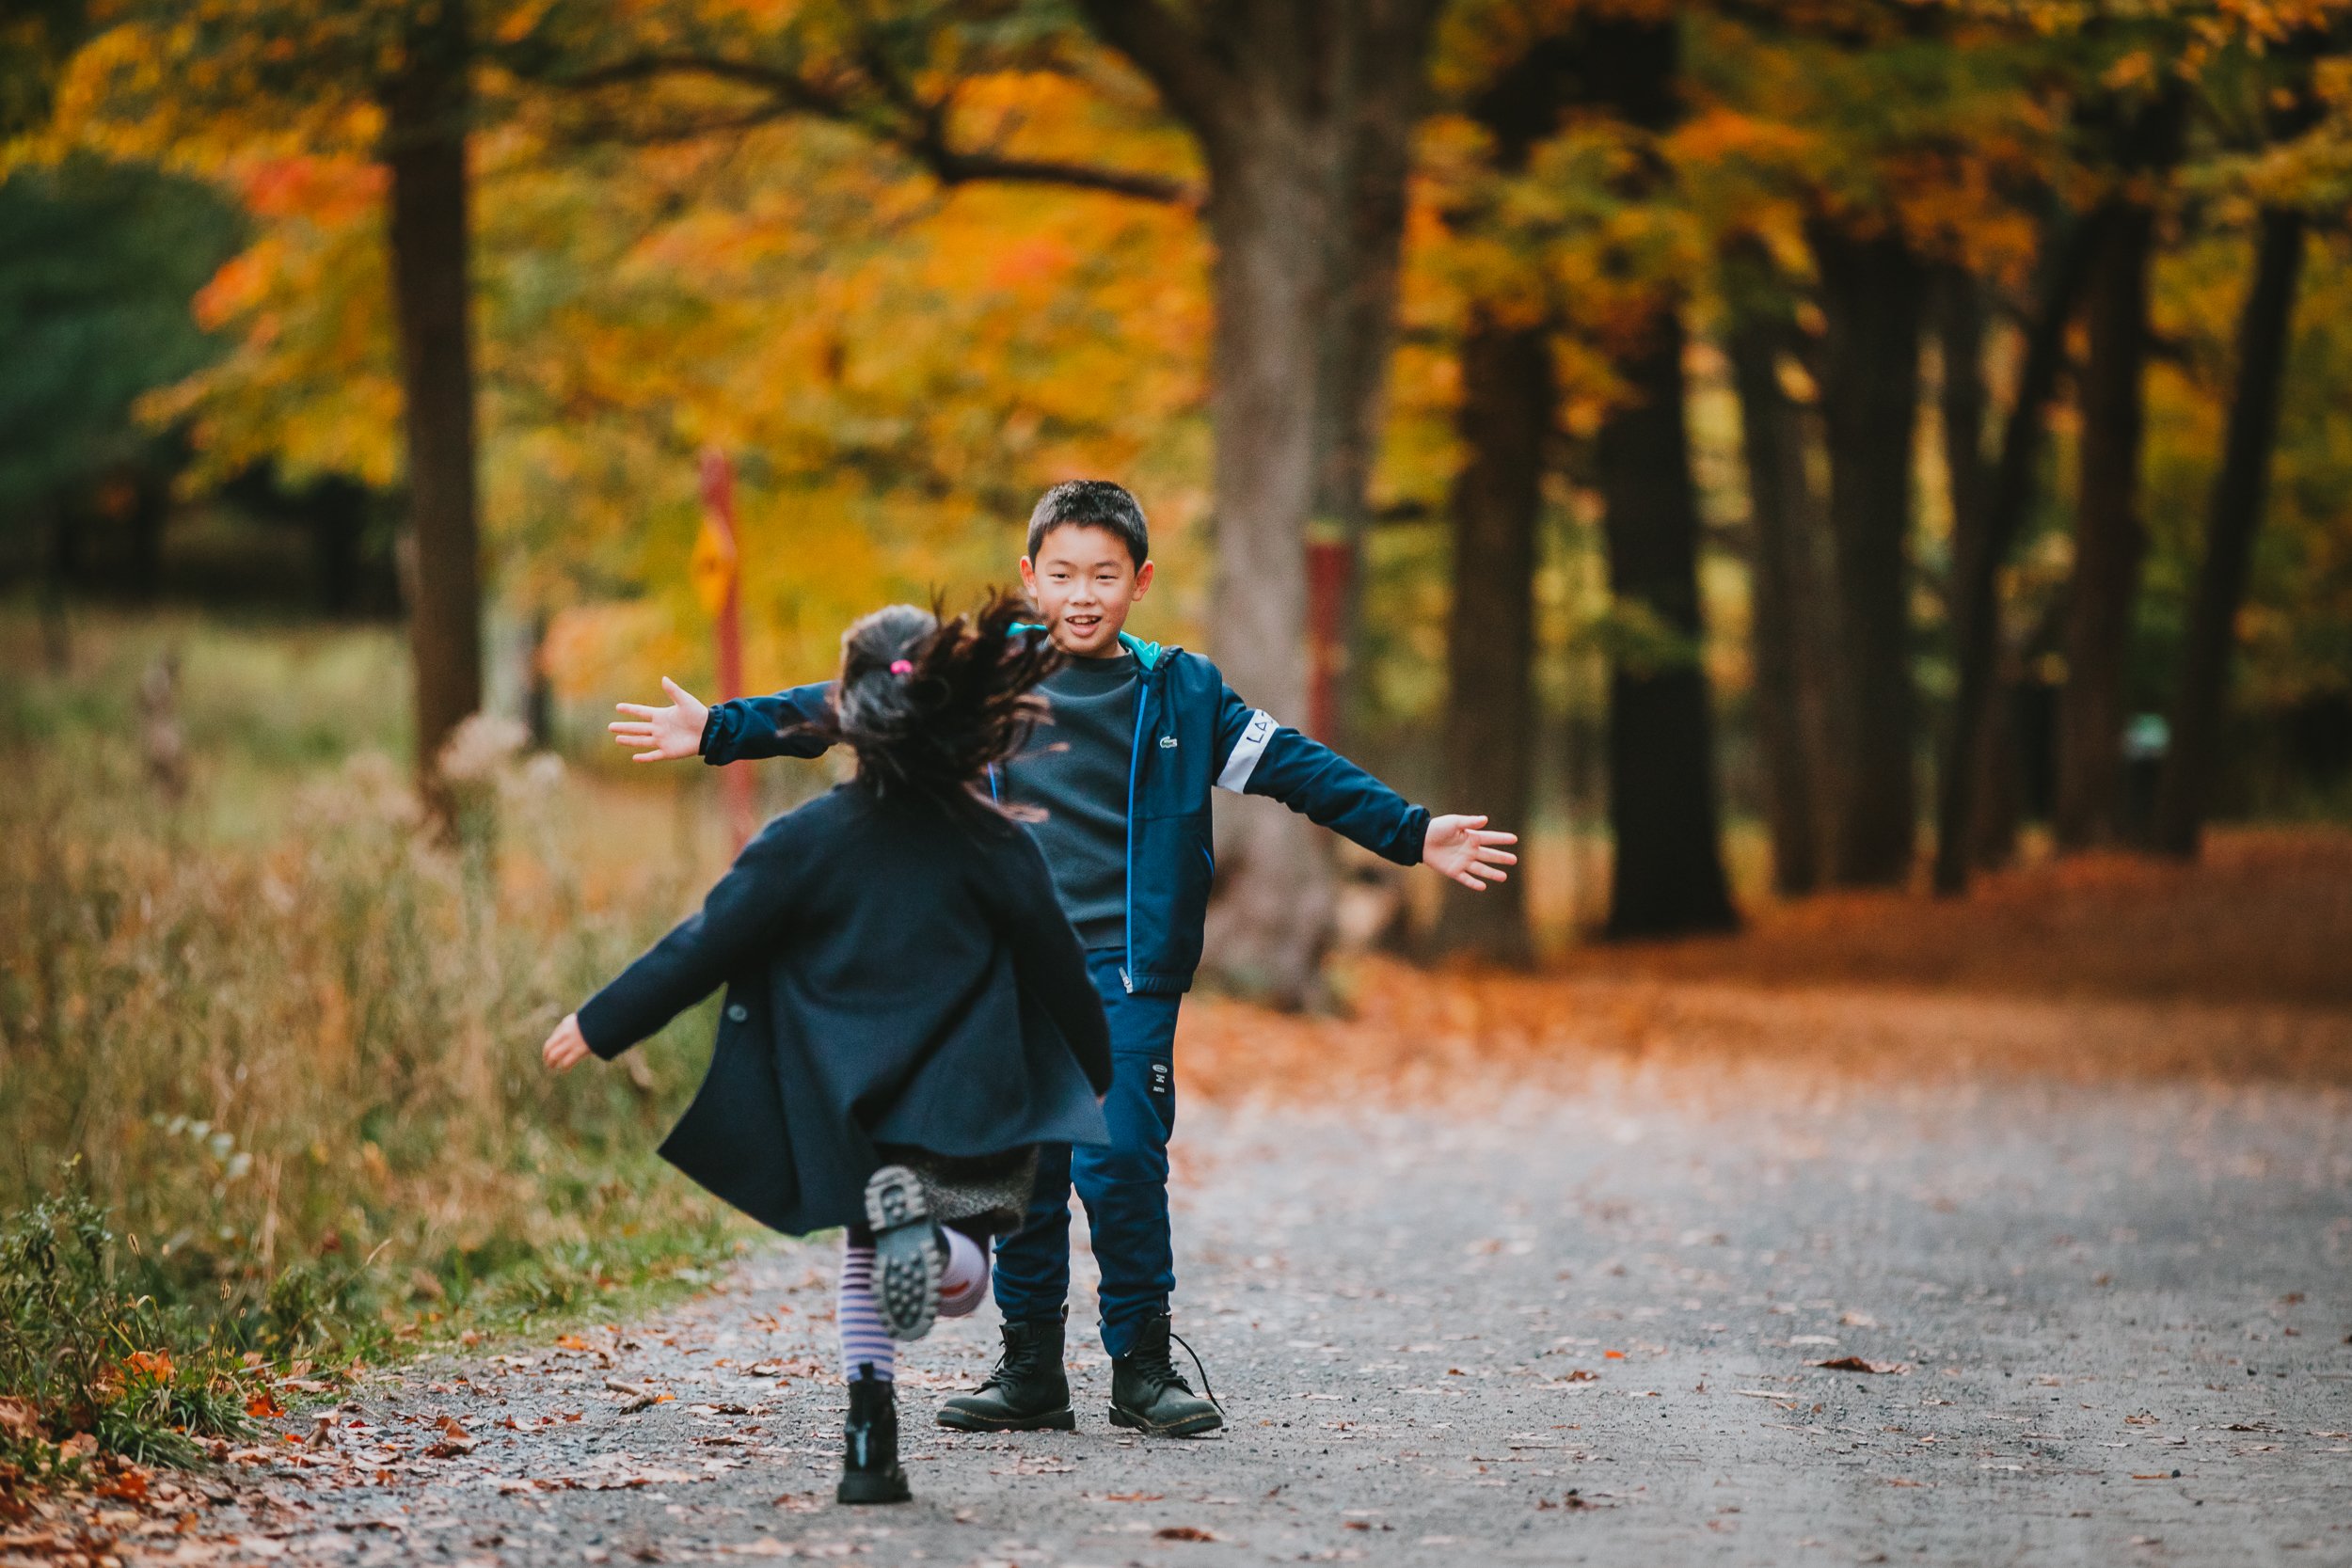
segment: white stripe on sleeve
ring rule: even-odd
[[[1217,786],[1238,794],[1245,790],[1278,727],[1272,716],[1263,710],[1253,710],[1216,780]]]

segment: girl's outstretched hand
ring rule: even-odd
[[[542,1049],[543,1061],[551,1071],[565,1071],[593,1054],[579,1026],[577,1012],[566,1015],[544,1043]]]
[[[675,760],[698,755],[708,709],[707,705],[665,675],[660,684],[672,701],[668,705],[657,706],[626,703],[615,705],[618,711],[629,717],[608,725],[617,744],[636,750],[635,761]]]
[[[1424,840],[1422,863],[1469,888],[1482,892],[1486,882],[1507,879],[1506,867],[1517,863],[1517,856],[1504,847],[1517,843],[1516,833],[1486,830],[1486,816],[1446,816],[1431,817]]]

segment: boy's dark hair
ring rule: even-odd
[[[1062,661],[1045,631],[1033,626],[1015,632],[1015,624],[1034,619],[1034,610],[1020,596],[993,591],[978,610],[943,621],[941,613],[910,605],[890,606],[857,620],[842,636],[842,665],[825,712],[810,728],[828,742],[848,745],[856,754],[858,778],[882,794],[914,792],[952,802],[989,803],[975,788],[989,768],[1018,753],[1048,708],[1033,689]]]
[[[1121,539],[1138,570],[1149,559],[1149,534],[1145,515],[1133,496],[1120,485],[1107,481],[1085,480],[1057,483],[1042,495],[1033,511],[1027,528],[1025,554],[1033,560],[1046,536],[1058,526],[1080,526],[1104,528]]]

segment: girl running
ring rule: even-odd
[[[846,1227],[837,1299],[843,1373],[850,1396],[840,1503],[898,1502],[910,1496],[898,1458],[893,1341],[922,1338],[937,1315],[964,1316],[987,1294],[989,1237],[1016,1227],[1031,1195],[1039,1145],[1105,1141],[1098,1098],[1112,1079],[1104,1013],[1034,839],[981,792],[989,768],[1019,752],[1046,708],[1032,689],[1059,661],[1042,630],[1012,631],[1024,605],[999,594],[975,614],[946,621],[908,605],[870,613],[845,633],[840,675],[809,740],[852,749],[855,780],[766,825],[692,915],[555,1029],[542,1049],[548,1067],[564,1071],[591,1054],[612,1059],[723,983],[727,996],[707,1080],[660,1152],[685,1173],[750,1216],[786,1234]]]

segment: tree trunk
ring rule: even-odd
[[[1213,479],[1218,562],[1210,602],[1216,649],[1229,679],[1247,699],[1286,719],[1304,721],[1308,693],[1305,547],[1311,522],[1323,515],[1345,530],[1363,517],[1373,424],[1381,404],[1404,205],[1403,182],[1434,15],[1435,0],[1283,0],[1183,14],[1156,3],[1081,0],[1098,34],[1137,64],[1200,141],[1210,176],[1205,215],[1215,245],[1211,413],[1217,438]],[[1280,1006],[1311,1001],[1332,930],[1334,880],[1327,841],[1304,819],[1255,802],[1222,813],[1223,873],[1212,921],[1212,966],[1230,986]]]
[[[1609,935],[1617,939],[1668,936],[1737,927],[1722,863],[1708,690],[1702,657],[1703,629],[1697,580],[1698,504],[1691,471],[1682,362],[1684,336],[1677,309],[1662,301],[1653,312],[1644,342],[1618,360],[1629,395],[1605,420],[1597,438],[1597,466],[1604,506],[1611,594],[1619,607],[1644,606],[1683,648],[1617,656],[1612,673],[1608,754],[1611,813],[1615,843]]]
[[[1994,470],[1983,455],[1989,401],[1983,365],[1986,321],[1982,285],[1973,274],[1957,265],[1945,265],[1935,278],[1935,318],[1941,375],[1940,418],[1952,521],[1952,572],[1947,586],[1947,615],[1956,621],[1955,600],[1962,588],[1959,562],[1981,548],[1994,485]],[[2006,705],[1995,700],[1987,738],[1977,753],[1976,809],[1967,827],[1969,857],[1977,866],[1998,866],[2013,859],[2017,826],[2014,788],[2008,787],[2007,770],[2015,764]]]
[[[533,610],[530,618],[524,683],[524,721],[533,751],[551,751],[556,746],[554,689],[548,664],[548,637],[551,618],[544,609]]]
[[[1819,619],[1826,600],[1816,544],[1821,519],[1806,466],[1804,414],[1783,388],[1780,363],[1795,333],[1758,245],[1749,243],[1732,245],[1724,261],[1735,311],[1725,340],[1741,424],[1752,531],[1751,625],[1758,750],[1761,753],[1775,890],[1784,896],[1804,895],[1820,885],[1827,816],[1821,796],[1826,752],[1823,640]]]
[[[1473,299],[1457,353],[1463,397],[1455,423],[1467,458],[1453,493],[1453,595],[1449,619],[1446,760],[1449,796],[1522,832],[1532,804],[1533,739],[1538,728],[1533,688],[1534,595],[1543,490],[1556,411],[1549,309]],[[1470,99],[1467,112],[1492,138],[1492,164],[1500,174],[1522,173],[1534,146],[1558,127],[1563,112],[1581,96],[1576,70],[1584,58],[1570,26],[1530,38]],[[1499,962],[1522,965],[1533,958],[1523,879],[1516,877],[1475,895],[1447,889],[1430,944],[1436,953],[1476,953]],[[1473,208],[1447,214],[1450,226],[1472,230],[1492,214]]]
[[[2299,211],[2273,208],[2261,215],[2254,277],[2236,330],[2238,382],[2228,414],[2223,461],[2211,496],[2205,558],[2196,580],[2170,727],[2170,747],[2156,802],[2153,837],[2158,850],[2190,858],[2199,852],[2213,782],[2218,770],[2221,733],[2239,616],[2250,574],[2253,549],[2265,509],[2283,377],[2291,346],[2294,307],[2305,242],[2306,218]]]
[[[1830,518],[1836,555],[1845,712],[1841,729],[1851,747],[1838,787],[1839,834],[1832,875],[1845,885],[1901,885],[1911,874],[1915,832],[1915,714],[1910,612],[1913,456],[1919,391],[1919,340],[1927,275],[1896,233],[1856,238],[1824,220],[1809,225],[1828,323],[1822,399],[1831,466]]]
[[[2087,307],[2089,348],[2078,394],[2082,417],[2076,535],[2064,635],[2066,675],[2059,709],[2059,765],[2054,832],[2061,848],[2084,848],[2114,839],[2121,807],[2124,675],[2146,539],[2138,504],[2144,407],[2144,372],[2149,341],[2149,272],[2155,242],[2153,211],[2139,202],[2122,203],[2103,232],[2091,268]]]
[[[1505,325],[1474,309],[1460,353],[1464,396],[1456,423],[1470,457],[1455,487],[1453,592],[1448,641],[1449,698],[1445,736],[1448,794],[1505,824],[1524,824],[1530,805],[1534,723],[1531,674],[1534,650],[1533,596],[1546,449],[1555,409],[1549,336],[1543,325]],[[1522,878],[1515,877],[1477,894],[1447,889],[1431,944],[1439,953],[1473,953],[1501,963],[1524,964],[1532,958]]]
[[[468,117],[470,109],[465,9],[458,0],[451,0],[411,27],[404,67],[384,93],[390,186],[389,239],[416,556],[416,590],[410,610],[420,790],[442,831],[451,829],[449,800],[437,770],[439,752],[453,729],[480,707],[482,684],[474,398],[469,277]]]
[[[2061,237],[2053,230],[2044,245],[2054,247],[2027,335],[2014,399],[2005,420],[2002,442],[1981,524],[1956,536],[1951,606],[1958,678],[1938,796],[1934,891],[1948,895],[1964,892],[1970,869],[1972,827],[1978,820],[2002,644],[1997,588],[1999,571],[2022,529],[2029,507],[2046,430],[2046,410],[2063,368],[2065,328],[2079,295],[2107,213],[2103,209]]]

